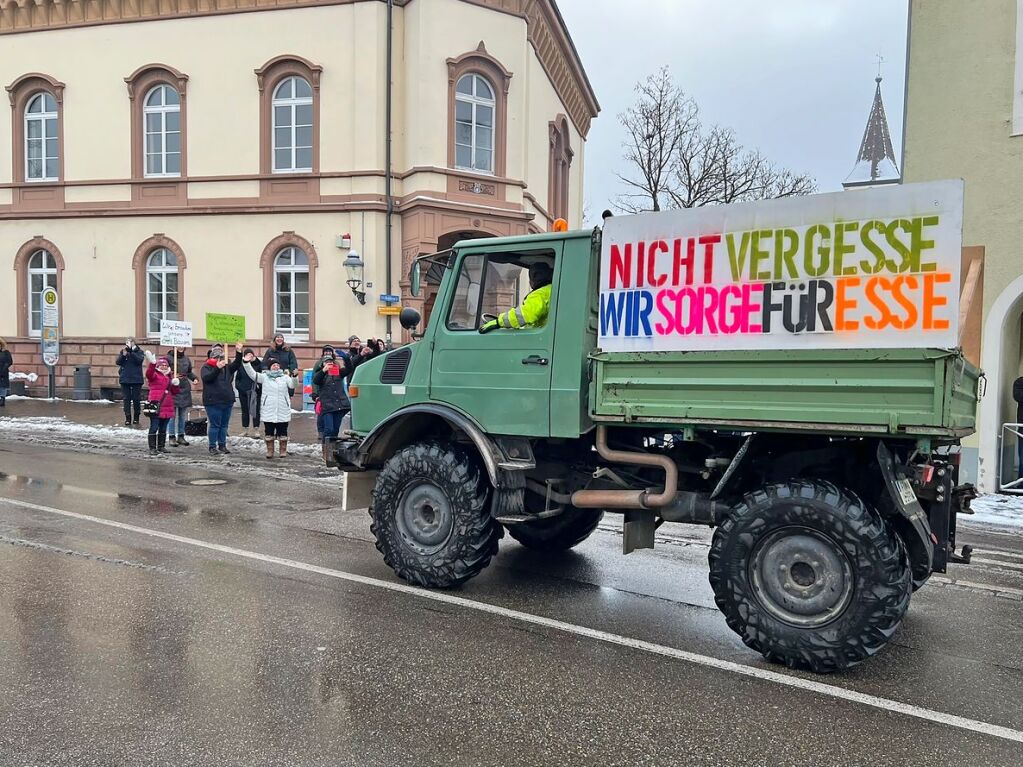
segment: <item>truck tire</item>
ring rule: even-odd
[[[894,634],[908,608],[911,592],[911,573],[903,544],[877,512],[851,493],[825,481],[804,480],[769,485],[744,496],[715,532],[709,557],[711,586],[729,627],[739,635],[747,646],[762,653],[769,661],[822,673],[853,667],[880,650]]]
[[[503,529],[490,515],[487,503],[490,487],[474,455],[459,445],[428,441],[408,445],[397,452],[383,465],[374,488],[370,515],[377,548],[397,575],[415,585],[436,588],[449,588],[458,586],[481,572],[497,552]]]
[[[603,510],[569,508],[557,516],[508,526],[508,531],[511,537],[527,548],[544,552],[566,551],[583,542],[592,534],[603,517]]]

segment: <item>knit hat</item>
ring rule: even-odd
[[[253,348],[251,347],[244,347],[243,352],[243,356],[251,354],[255,356],[255,352]]]
[[[357,341],[361,343],[361,340],[358,335],[354,335],[349,336],[348,341],[349,345]]]
[[[275,357],[271,357],[267,362],[267,370],[272,370],[273,366],[277,365],[279,368],[281,365],[280,360]]]
[[[156,364],[157,368],[167,366],[165,367],[170,367],[170,362],[167,356],[161,356],[156,359]]]
[[[222,344],[214,343],[208,353],[208,358],[223,357],[224,355],[224,348]]]
[[[336,351],[333,346],[325,345],[322,350],[321,358],[328,358],[332,359],[336,358]]]

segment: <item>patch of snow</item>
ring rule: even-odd
[[[14,401],[16,400],[38,402],[47,402],[51,403],[60,402],[65,402],[75,404],[99,404],[108,405],[117,404],[113,401],[108,399],[83,400],[79,400],[63,398],[51,398],[31,397],[23,395],[10,395],[5,399]]]
[[[971,502],[971,509],[975,511],[973,515],[963,515],[958,518],[960,522],[970,525],[987,525],[1004,528],[1023,529],[1023,497],[994,494],[986,494],[978,497]]]

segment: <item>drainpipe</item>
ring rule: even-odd
[[[392,294],[392,219],[394,207],[392,191],[392,95],[393,85],[392,81],[393,21],[393,0],[387,0],[386,71],[385,157],[386,215],[385,229],[386,235],[385,253],[386,263],[386,294]],[[386,315],[386,344],[389,349],[392,343],[392,315]]]

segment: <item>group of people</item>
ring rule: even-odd
[[[141,348],[133,338],[127,339],[116,360],[124,402],[125,425],[137,425],[143,412],[150,418],[148,442],[150,455],[165,453],[168,446],[187,446],[186,431],[189,410],[194,406],[192,384],[202,382],[202,404],[206,412],[208,449],[211,455],[218,456],[231,453],[227,446],[228,428],[236,398],[240,402],[242,426],[246,436],[255,436],[262,422],[267,459],[275,458],[275,443],[279,457],[286,457],[292,398],[300,372],[297,357],[282,335],[277,334],[261,359],[252,348],[238,341],[230,361],[223,344],[213,344],[198,372],[182,347],[173,348],[168,355],[158,356]],[[314,367],[312,387],[317,416],[317,431],[326,455],[328,439],[338,437],[344,416],[351,410],[348,392],[350,378],[358,365],[387,351],[383,339],[368,339],[364,345],[358,336],[352,335],[345,351],[326,344]],[[149,386],[144,407],[142,399],[143,383]],[[5,392],[0,375],[0,395]],[[0,374],[3,358],[0,350]]]

